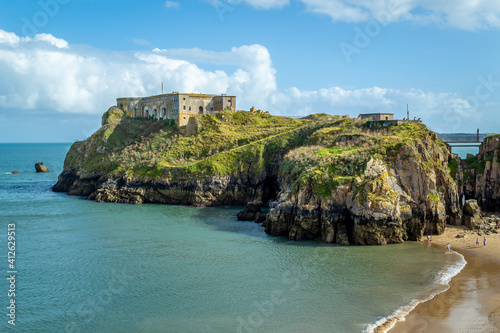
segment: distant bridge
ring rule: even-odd
[[[444,142],[452,147],[463,147],[480,146],[484,139],[490,135],[489,133],[480,133],[478,129],[478,133],[438,133],[439,138]]]

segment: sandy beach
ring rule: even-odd
[[[445,253],[446,243],[450,244],[452,249],[465,257],[467,264],[461,272],[453,278],[447,291],[438,295],[431,300],[420,304],[404,320],[399,322],[388,332],[393,333],[428,332],[459,332],[468,333],[476,332],[487,333],[500,332],[500,234],[493,234],[486,236],[487,240],[486,246],[483,245],[483,238],[479,237],[479,245],[476,245],[477,235],[462,227],[447,226],[445,233],[438,236],[433,236],[431,242],[433,246],[440,246]],[[457,235],[465,235],[463,238],[457,238]]]

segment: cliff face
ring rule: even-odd
[[[457,187],[448,168],[448,162],[452,155],[433,133],[416,124],[401,127],[390,130],[381,137],[376,133],[364,133],[356,135],[342,134],[330,137],[333,142],[323,142],[328,145],[333,143],[335,153],[324,159],[324,149],[313,149],[309,155],[318,157],[307,163],[308,167],[301,166],[290,173],[282,168],[280,183],[283,190],[267,216],[266,231],[274,235],[284,235],[294,240],[314,239],[341,244],[376,244],[399,243],[407,239],[414,240],[419,239],[423,233],[443,233],[446,223],[461,224],[461,212]],[[287,155],[283,165],[296,164],[301,155],[296,149]],[[294,172],[298,172],[294,181]]]
[[[452,177],[459,168],[443,143],[423,125],[411,122],[397,126],[389,126],[382,122],[361,122],[338,116],[316,115],[301,120],[249,112],[222,112],[216,115],[200,116],[188,131],[179,130],[168,122],[126,118],[120,109],[113,107],[104,114],[101,128],[87,140],[73,144],[66,158],[63,172],[53,190],[84,196],[97,201],[128,203],[161,203],[203,206],[216,205],[244,205],[252,201],[271,202],[266,224],[266,232],[275,235],[284,235],[294,240],[312,239],[343,244],[385,244],[417,239],[424,233],[442,233],[446,223],[460,224],[461,218],[457,186]]]
[[[463,174],[463,191],[467,199],[476,199],[483,210],[495,212],[500,211],[500,135],[487,137],[480,146],[479,155],[468,158],[462,162]]]

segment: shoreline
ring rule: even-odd
[[[406,316],[396,316],[378,326],[374,332],[404,333],[421,332],[500,332],[500,234],[487,235],[487,245],[483,247],[482,236],[479,240],[480,244],[476,245],[477,235],[461,226],[448,226],[442,235],[432,237],[431,245],[441,247],[445,253],[446,244],[450,243],[452,250],[464,256],[467,263],[459,273],[451,279],[447,290],[436,295],[428,300],[423,300]],[[464,237],[459,238],[455,236],[465,234]],[[427,242],[426,238],[423,242]]]

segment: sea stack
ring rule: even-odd
[[[35,164],[35,168],[37,173],[42,172],[50,172],[49,168],[46,167],[43,163],[44,162],[38,162]]]

